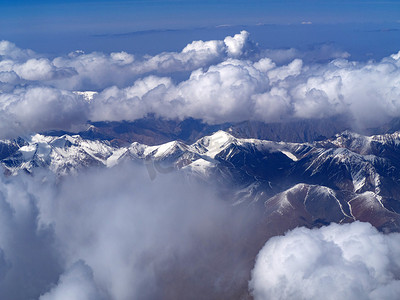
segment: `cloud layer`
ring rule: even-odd
[[[336,60],[326,65],[304,65],[301,59],[296,59],[286,65],[278,66],[268,57],[253,62],[249,60],[228,59],[210,67],[193,71],[188,79],[177,84],[164,77],[148,77],[139,80],[131,87],[120,89],[114,87],[103,91],[93,100],[92,120],[100,120],[106,117],[102,114],[109,111],[112,104],[127,105],[123,110],[123,115],[113,114],[107,117],[114,120],[140,118],[151,112],[162,117],[183,119],[188,117],[199,118],[209,123],[233,122],[247,120],[257,120],[267,122],[280,122],[298,119],[323,118],[337,115],[348,114],[355,127],[363,128],[377,126],[391,118],[400,116],[400,61],[394,55],[377,63],[357,63],[344,60]]]
[[[303,228],[297,228],[283,236],[271,238],[258,254],[249,287],[255,299],[388,299],[396,299],[400,291],[400,264],[398,258],[400,254],[400,234],[396,233],[386,235],[379,232],[368,223],[353,222],[355,223],[343,225],[333,224],[326,227],[311,230]]]
[[[107,54],[96,52],[87,54],[79,50],[64,56],[51,59],[42,57],[30,50],[21,50],[9,41],[0,41],[0,74],[13,76],[13,83],[21,82],[28,83],[38,82],[62,89],[75,90],[103,89],[108,86],[116,85],[121,86],[129,84],[141,75],[154,72],[160,74],[170,73],[182,71],[190,71],[216,63],[220,62],[230,57],[236,58],[248,56],[257,47],[249,39],[249,33],[243,31],[234,36],[225,38],[225,40],[195,41],[189,44],[180,52],[164,52],[154,56],[146,56],[139,58],[123,51]]]
[[[249,269],[247,265],[248,258],[242,256],[243,249],[237,241],[247,235],[255,218],[252,214],[245,210],[235,213],[228,203],[215,196],[212,188],[185,181],[180,175],[173,173],[157,177],[157,181],[151,181],[144,166],[128,164],[111,169],[92,169],[76,176],[66,178],[56,185],[51,174],[44,173],[33,176],[0,177],[0,296],[6,299],[38,299],[42,300],[85,299],[178,299],[202,293],[218,299],[217,295],[227,295],[241,287],[244,291]]]
[[[322,118],[346,114],[356,129],[377,126],[391,118],[400,116],[400,54],[394,54],[378,62],[355,62],[347,60],[348,54],[331,50],[328,46],[317,48],[314,54],[332,58],[331,62],[318,64],[302,60],[306,55],[294,50],[261,50],[249,37],[249,33],[243,31],[224,40],[196,41],[189,44],[180,52],[166,52],[153,56],[136,57],[126,52],[106,54],[95,52],[87,54],[77,51],[63,57],[47,58],[28,50],[24,50],[7,41],[0,42],[0,115],[1,124],[8,124],[1,129],[1,137],[48,129],[72,129],[88,120],[103,121],[135,120],[151,114],[164,118],[196,118],[212,124],[248,120],[257,120],[265,122],[282,122],[299,119]],[[90,103],[80,94],[72,93],[78,91],[95,90],[99,92]],[[186,79],[177,81],[173,75],[178,73]]]

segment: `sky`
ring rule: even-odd
[[[399,46],[400,18],[400,1],[342,1],[291,0],[285,1],[270,0],[196,1],[192,0],[102,1],[26,1],[0,1],[0,39],[5,39],[15,43],[24,48],[29,48],[42,53],[58,54],[80,49],[87,51],[102,51],[107,52],[124,50],[137,53],[153,55],[163,51],[177,51],[193,40],[220,39],[244,29],[251,32],[257,42],[266,47],[273,48],[308,47],[314,44],[332,42],[361,59],[375,58],[389,55],[391,50]],[[364,50],[369,47],[369,52]]]

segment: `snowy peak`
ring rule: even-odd
[[[336,135],[334,139],[328,140],[321,143],[320,144],[326,147],[330,147],[330,145],[335,145],[336,147],[345,148],[353,152],[363,155],[380,155],[382,148],[386,148],[386,150],[398,150],[400,147],[400,132],[397,132],[389,134],[366,136],[355,133],[348,131]]]
[[[335,222],[340,222],[346,219],[350,220],[352,218],[347,203],[340,199],[333,190],[327,187],[323,186],[303,184],[298,184],[279,194],[271,198],[265,202],[265,206],[270,213],[277,213],[281,215],[293,213],[295,211],[297,213],[302,212],[306,215],[311,215],[315,219],[323,220],[333,218]]]
[[[74,91],[73,93],[77,95],[79,95],[83,97],[87,102],[91,102],[93,99],[98,93],[99,92],[91,91]]]
[[[207,157],[214,158],[219,153],[224,150],[230,145],[237,142],[237,139],[228,133],[220,130],[212,135],[204,137],[192,145],[192,146],[199,154],[209,156]]]
[[[1,163],[9,173],[15,174],[20,170],[31,172],[37,167],[47,167],[57,174],[62,175],[91,165],[114,166],[124,159],[161,162],[177,169],[184,169],[203,176],[222,171],[227,178],[239,177],[241,182],[281,180],[281,176],[297,181],[300,177],[305,182],[313,184],[317,183],[331,188],[360,193],[371,191],[382,197],[394,197],[400,189],[397,179],[400,175],[400,148],[396,147],[399,136],[398,132],[388,135],[367,137],[349,132],[344,132],[333,139],[311,144],[275,142],[253,139],[239,139],[224,131],[218,131],[213,134],[202,138],[190,145],[177,141],[173,141],[155,146],[149,146],[135,142],[127,147],[112,146],[108,141],[85,139],[78,135],[47,136],[36,134],[19,141],[2,141]],[[235,175],[227,176],[232,171]],[[385,185],[391,186],[390,190]]]
[[[7,157],[0,162],[8,173],[15,174],[22,170],[29,172],[33,172],[34,168],[39,167],[46,167],[58,175],[62,175],[75,172],[79,169],[92,165],[106,165],[108,158],[112,156],[115,151],[120,150],[110,146],[109,142],[85,140],[77,135],[73,136],[65,135],[59,137],[47,136],[37,134],[24,138],[25,144],[17,149]]]
[[[168,143],[167,143],[157,146],[150,146],[145,148],[143,154],[143,155],[147,157],[150,156],[157,159],[164,158],[165,158],[172,155],[176,153],[182,153],[188,150],[188,146],[183,143],[177,141],[173,141]]]
[[[292,143],[236,138],[225,131],[218,131],[211,135],[203,137],[191,145],[176,140],[152,147],[135,141],[127,147],[114,146],[110,141],[86,139],[79,135],[71,135],[49,136],[37,134],[10,141],[0,141],[0,162],[6,174],[13,175],[21,171],[32,172],[37,168],[47,168],[59,177],[70,174],[91,166],[113,167],[128,159],[143,162],[157,174],[179,170],[187,176],[207,182],[211,179],[220,187],[225,187],[225,196],[231,200],[233,205],[243,205],[251,203],[265,203],[268,218],[287,218],[289,225],[292,219],[297,221],[291,225],[301,224],[311,226],[324,224],[332,221],[339,222],[348,222],[356,219],[375,220],[378,228],[400,228],[400,181],[400,159],[399,134],[367,137],[349,132],[345,132],[331,139],[313,143]],[[372,218],[376,212],[382,217]]]
[[[346,131],[336,136],[334,140],[332,140],[332,144],[336,145],[337,147],[346,148],[354,152],[361,154],[370,154],[371,152],[371,143],[374,139],[371,137],[365,136],[355,133],[348,131]]]
[[[265,212],[267,216],[267,223],[278,224],[283,224],[289,228],[296,226],[305,226],[312,227],[316,226],[327,225],[332,222],[341,223],[346,223],[358,220],[370,223],[381,230],[389,232],[394,231],[398,231],[400,227],[400,214],[386,208],[376,194],[370,191],[359,194],[340,191],[336,191],[325,186],[305,184],[298,184],[276,195],[265,201]]]

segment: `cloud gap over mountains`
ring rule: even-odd
[[[154,56],[137,57],[133,54],[122,52],[107,54],[96,52],[86,54],[79,50],[65,56],[50,58],[19,47],[7,41],[0,41],[0,125],[0,134],[2,138],[38,131],[57,129],[74,130],[88,121],[115,121],[140,119],[150,114],[167,119],[183,119],[191,117],[212,124],[253,120],[269,123],[305,119],[318,119],[340,115],[346,115],[356,129],[378,126],[389,119],[400,116],[400,52],[378,61],[358,62],[349,60],[349,54],[326,46],[316,50],[311,55],[321,55],[330,59],[325,63],[310,62],[305,55],[294,49],[272,50],[262,49],[251,40],[248,32],[242,31],[236,35],[227,37],[223,40],[194,41],[179,52],[164,52]],[[98,92],[90,102],[75,91],[94,90]],[[186,78],[178,81],[173,77],[176,73],[188,74]]]

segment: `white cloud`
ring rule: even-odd
[[[207,41],[205,42],[200,40],[198,41],[194,41],[186,46],[182,51],[182,53],[189,53],[193,51],[195,53],[204,52],[202,53],[209,54],[214,56],[218,56],[221,55],[224,49],[224,45],[223,41],[211,40],[213,41]]]
[[[266,122],[277,122],[285,120],[319,118],[323,118],[341,114],[349,114],[355,126],[362,128],[376,126],[393,117],[400,116],[400,102],[398,101],[400,93],[400,64],[389,58],[377,63],[354,63],[343,60],[337,60],[325,65],[306,65],[298,58],[286,65],[277,66],[267,57],[255,62],[231,58],[205,69],[194,70],[188,79],[177,84],[166,78],[150,77],[138,80],[132,88],[119,89],[114,87],[112,96],[107,97],[109,89],[101,94],[101,100],[93,102],[92,113],[92,120],[102,120],[106,112],[110,120],[135,119],[153,113],[162,117],[183,119],[187,117],[199,118],[208,123],[217,123],[249,120],[258,120]],[[134,97],[128,95],[130,89],[136,90],[136,85],[141,85],[141,92]],[[160,82],[155,85],[143,85],[147,81]],[[105,102],[109,108],[106,110],[101,107]],[[115,109],[111,109],[112,103],[116,104]]]
[[[57,81],[51,82],[55,86],[70,89],[103,89],[111,85],[125,86],[142,75],[150,73],[164,74],[183,71],[191,71],[203,67],[207,67],[212,64],[220,62],[230,56],[238,57],[246,54],[248,49],[254,47],[249,40],[249,34],[244,31],[232,37],[228,37],[223,41],[214,40],[208,41],[194,41],[183,48],[182,52],[164,52],[154,56],[146,56],[140,59],[135,59],[133,55],[125,52],[111,53],[109,56],[101,53],[95,53],[85,54],[80,52],[71,54],[67,57],[58,57],[53,60],[53,64],[58,68],[68,68],[76,71],[77,75],[61,82]]]
[[[296,76],[302,73],[301,72],[301,71],[303,63],[301,59],[296,59],[287,65],[276,68],[275,68],[268,72],[268,76],[271,82],[274,83],[281,80],[284,80],[290,76]]]
[[[53,76],[54,68],[48,59],[40,58],[42,59],[29,59],[24,64],[18,65],[13,68],[17,75],[26,80],[43,80],[43,81],[51,79]]]
[[[391,55],[391,59],[392,58],[395,60],[399,60],[400,58],[400,50],[398,53],[394,54]]]
[[[143,118],[149,113],[163,110],[165,94],[165,90],[173,86],[171,79],[167,78],[163,78],[152,76],[151,76],[135,81],[134,85],[124,89],[120,89],[116,87],[107,88],[98,95],[96,95],[91,103],[91,110],[89,118],[94,121],[109,120],[109,121],[132,120]],[[153,107],[151,101],[146,101],[146,95],[150,94],[154,94]],[[157,93],[161,93],[158,100],[156,95]],[[159,107],[154,107],[159,102]]]
[[[8,41],[0,41],[0,72],[13,71],[23,80],[30,81],[41,81],[47,85],[61,89],[76,90],[86,90],[103,89],[113,85],[124,86],[130,84],[136,79],[145,74],[153,73],[164,74],[175,72],[190,71],[203,67],[207,67],[212,64],[221,62],[228,57],[239,57],[246,54],[255,47],[249,39],[249,33],[243,31],[233,37],[228,37],[223,41],[219,40],[203,41],[195,41],[189,44],[180,52],[164,52],[154,56],[146,56],[136,59],[133,55],[123,51],[119,52],[114,52],[109,55],[97,52],[86,54],[82,51],[75,51],[66,56],[61,56],[50,60],[44,57],[40,57],[32,51],[20,49]]]
[[[131,64],[134,60],[134,56],[123,51],[121,52],[114,52],[110,54],[111,59],[118,62],[118,63],[122,65]]]
[[[273,87],[271,90],[263,94],[258,94],[253,96],[252,99],[255,103],[254,108],[255,119],[267,120],[270,122],[277,122],[284,121],[285,117],[290,115],[292,110],[289,96],[286,90],[282,88]]]
[[[76,126],[83,124],[87,121],[87,103],[83,97],[69,92],[47,87],[31,87],[26,89],[22,88],[16,89],[9,93],[0,93],[0,137],[15,137],[22,134],[50,129],[63,129],[67,130],[72,129]]]
[[[227,48],[227,52],[229,56],[233,57],[237,57],[243,55],[247,45],[248,45],[249,34],[248,32],[243,30],[238,34],[234,35],[233,37],[229,36],[227,36],[224,40],[224,42]]]
[[[255,62],[254,65],[255,68],[262,72],[266,72],[270,70],[275,68],[276,66],[274,62],[269,58],[263,58],[258,61]]]
[[[252,118],[253,110],[251,99],[252,95],[265,91],[268,86],[268,78],[248,61],[232,60],[232,59],[211,67],[206,71],[198,70],[192,73],[189,79],[181,83],[177,87],[177,94],[173,97],[184,100],[181,108],[179,117],[191,117],[200,118],[209,123],[219,123],[233,121],[241,121],[247,119]]]
[[[249,287],[256,300],[261,299],[350,299],[395,299],[400,291],[400,265],[398,259],[400,252],[400,234],[396,233],[386,235],[379,232],[368,223],[353,222],[355,223],[343,225],[333,224],[326,227],[311,230],[304,228],[298,228],[289,232],[284,236],[271,238],[258,254]]]
[[[19,60],[27,60],[27,59],[35,57],[36,55],[33,51],[28,49],[24,50],[19,48],[14,44],[8,41],[3,40],[1,41],[0,42],[0,58],[4,59]]]
[[[63,79],[77,74],[72,68],[57,68],[48,58],[41,57],[30,50],[24,50],[20,49],[13,44],[7,41],[0,41],[0,73],[11,73],[18,76],[20,82],[27,81],[39,81],[45,83],[49,82],[51,80]],[[8,78],[6,78],[7,82],[19,83],[14,77],[12,81]],[[0,82],[6,82],[1,77]]]
[[[268,86],[268,78],[258,69],[253,66],[251,62],[232,59],[228,59],[220,64],[212,66],[205,71],[199,69],[193,72],[189,79],[175,86],[170,79],[151,76],[137,81],[132,87],[123,89],[114,88],[108,89],[95,98],[93,102],[91,120],[103,120],[106,114],[110,120],[133,119],[142,117],[150,113],[154,113],[159,116],[169,118],[178,118],[183,119],[187,117],[199,118],[210,123],[216,123],[232,121],[242,121],[253,117],[253,108],[250,103],[252,95],[265,91]]]
[[[323,118],[343,114],[348,115],[356,129],[377,126],[393,117],[400,117],[400,65],[397,53],[378,62],[352,62],[345,59],[349,55],[329,45],[318,46],[306,55],[294,49],[253,52],[257,47],[250,39],[246,30],[231,37],[227,37],[223,40],[195,41],[189,44],[180,52],[165,52],[157,55],[138,58],[126,52],[115,52],[110,55],[96,52],[88,54],[79,51],[50,60],[26,50],[22,50],[8,42],[1,42],[0,79],[0,119],[11,124],[10,128],[2,132],[22,132],[27,129],[40,130],[70,127],[88,119],[96,121],[111,120],[133,120],[152,114],[165,118],[183,118],[192,117],[210,123],[233,122],[247,120],[257,120],[267,122],[277,122],[298,119]],[[93,90],[100,91],[89,104],[82,104],[79,100],[67,101],[55,98],[69,98],[67,90]],[[48,101],[43,95],[34,101],[23,96],[33,89],[52,91]],[[188,78],[179,82],[167,76],[175,72],[191,72]],[[329,57],[341,57],[328,63],[308,63],[307,55],[323,60]],[[57,107],[66,114],[61,115],[49,112]],[[43,119],[43,115],[50,115],[50,121]],[[13,130],[20,125],[21,130]]]
[[[91,269],[83,261],[79,261],[74,264],[63,274],[62,274],[56,287],[52,288],[49,292],[41,296],[38,300],[69,300],[73,299],[88,300],[99,300],[104,298],[98,290],[93,279],[93,274]]]

